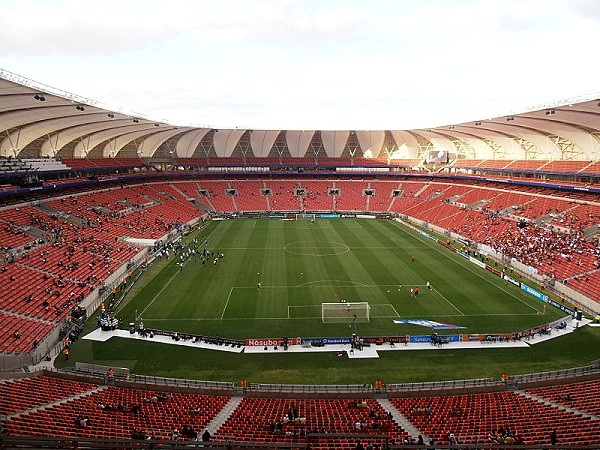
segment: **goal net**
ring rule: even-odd
[[[314,214],[296,214],[295,216],[295,220],[307,220],[314,221],[316,217],[316,215]]]
[[[322,303],[322,323],[363,323],[370,322],[370,307],[368,302],[342,302],[338,303]]]

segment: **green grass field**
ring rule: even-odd
[[[371,307],[371,322],[356,324],[358,333],[362,336],[420,334],[430,334],[427,328],[393,323],[398,318],[428,319],[467,327],[465,333],[489,333],[517,331],[554,320],[562,314],[523,291],[398,223],[386,220],[320,219],[315,222],[265,219],[215,221],[187,238],[209,239],[206,249],[226,255],[217,265],[189,258],[180,271],[176,258],[158,260],[140,279],[117,313],[125,324],[142,316],[145,327],[235,338],[297,336],[349,336],[354,330],[352,324],[323,324],[321,318],[321,302],[368,301]],[[584,364],[595,358],[580,351],[571,351],[565,362],[553,349],[555,361],[537,361],[538,348],[526,349],[427,352],[385,352],[377,361],[332,361],[331,355],[225,355],[219,352],[206,351],[113,339],[106,343],[81,342],[72,350],[73,359],[128,366],[140,373],[219,380],[237,380],[243,377],[263,382],[363,382],[374,374],[385,374],[397,381],[493,376],[512,367],[514,373]],[[409,375],[398,371],[397,363],[408,358],[413,369]],[[600,343],[598,332],[582,330],[575,339],[587,334],[587,339]],[[410,287],[420,286],[420,299],[410,298]],[[549,343],[537,346],[560,349],[561,343]],[[331,373],[337,367],[354,369]],[[425,289],[426,281],[432,282],[433,290]],[[211,362],[197,366],[196,361]]]

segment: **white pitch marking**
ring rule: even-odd
[[[221,315],[221,319],[223,319],[224,315],[230,299],[232,292],[234,288],[235,287],[231,287],[222,313]]]

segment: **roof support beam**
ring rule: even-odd
[[[540,152],[536,145],[527,140],[523,138],[515,138],[514,141],[519,147],[522,152],[522,157],[516,159],[526,159],[524,160],[533,159],[537,159]]]
[[[507,152],[505,148],[497,142],[491,139],[484,139],[484,142],[492,149],[493,155],[493,159],[505,159],[507,155]]]
[[[452,141],[456,149],[457,157],[461,156],[467,159],[476,159],[476,152],[471,145],[466,141],[461,139],[457,139]]]
[[[566,160],[578,160],[585,159],[585,153],[574,143],[560,136],[554,135],[548,136],[555,144],[560,150],[561,154],[561,159]]]

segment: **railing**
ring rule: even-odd
[[[552,371],[530,374],[518,375],[510,377],[511,380],[519,384],[524,383],[553,380],[565,378],[569,378],[600,373],[600,359],[587,366]]]
[[[329,393],[372,393],[373,390],[371,384],[339,385],[303,385],[281,384],[257,384],[251,383],[246,391],[257,392],[295,393],[318,393],[322,394]]]
[[[155,449],[159,448],[180,449],[240,450],[253,449],[273,449],[298,450],[314,448],[343,448],[338,446],[332,447],[317,441],[334,441],[338,439],[348,439],[353,438],[363,441],[374,438],[382,442],[382,448],[386,450],[395,449],[421,449],[425,450],[444,449],[475,449],[479,450],[486,449],[521,450],[538,450],[542,448],[551,448],[546,444],[522,445],[497,445],[487,444],[465,445],[415,445],[396,445],[387,443],[387,435],[369,435],[367,439],[360,435],[345,435],[338,435],[310,436],[315,440],[303,442],[271,443],[236,442],[228,441],[173,441],[151,440],[101,439],[73,438],[31,437],[0,435],[0,449],[71,449],[75,450],[96,449]],[[553,445],[552,450],[598,450],[598,445]],[[354,448],[354,439],[349,446],[344,448]]]
[[[395,384],[387,384],[384,389],[388,392],[419,391],[458,389],[486,387],[497,387],[505,385],[501,380],[495,380],[487,378],[483,379],[455,380],[436,382],[407,383]]]
[[[512,375],[505,381],[486,378],[432,382],[388,384],[380,388],[375,388],[370,384],[330,385],[265,384],[251,383],[245,388],[238,386],[233,382],[206,381],[150,376],[131,374],[126,381],[149,385],[179,387],[208,390],[227,391],[236,395],[244,395],[250,392],[257,393],[306,394],[314,393],[319,394],[363,394],[368,395],[407,392],[450,390],[468,389],[485,387],[502,388],[509,384],[515,385],[543,381],[549,381],[597,374],[600,379],[600,360],[596,360],[589,365],[585,366],[531,374]],[[45,369],[49,372],[78,373],[70,369]]]
[[[182,379],[150,376],[136,375],[131,375],[127,381],[152,385],[156,385],[180,387],[215,390],[227,391],[234,392],[235,384],[231,382],[207,381]]]
[[[97,376],[106,377],[109,369],[112,369],[114,373],[114,377],[117,379],[129,379],[130,375],[130,371],[128,368],[124,368],[112,366],[101,365],[89,363],[81,362],[77,361],[75,364],[75,372],[80,373],[88,374]]]
[[[17,448],[26,449],[71,449],[75,450],[88,449],[146,449],[150,450],[159,448],[186,449],[237,450],[254,449],[281,449],[292,450],[309,449],[305,443],[286,443],[272,444],[224,441],[220,442],[212,441],[208,442],[198,441],[178,441],[148,440],[104,439],[70,438],[32,437],[0,435],[0,449],[13,449]]]

